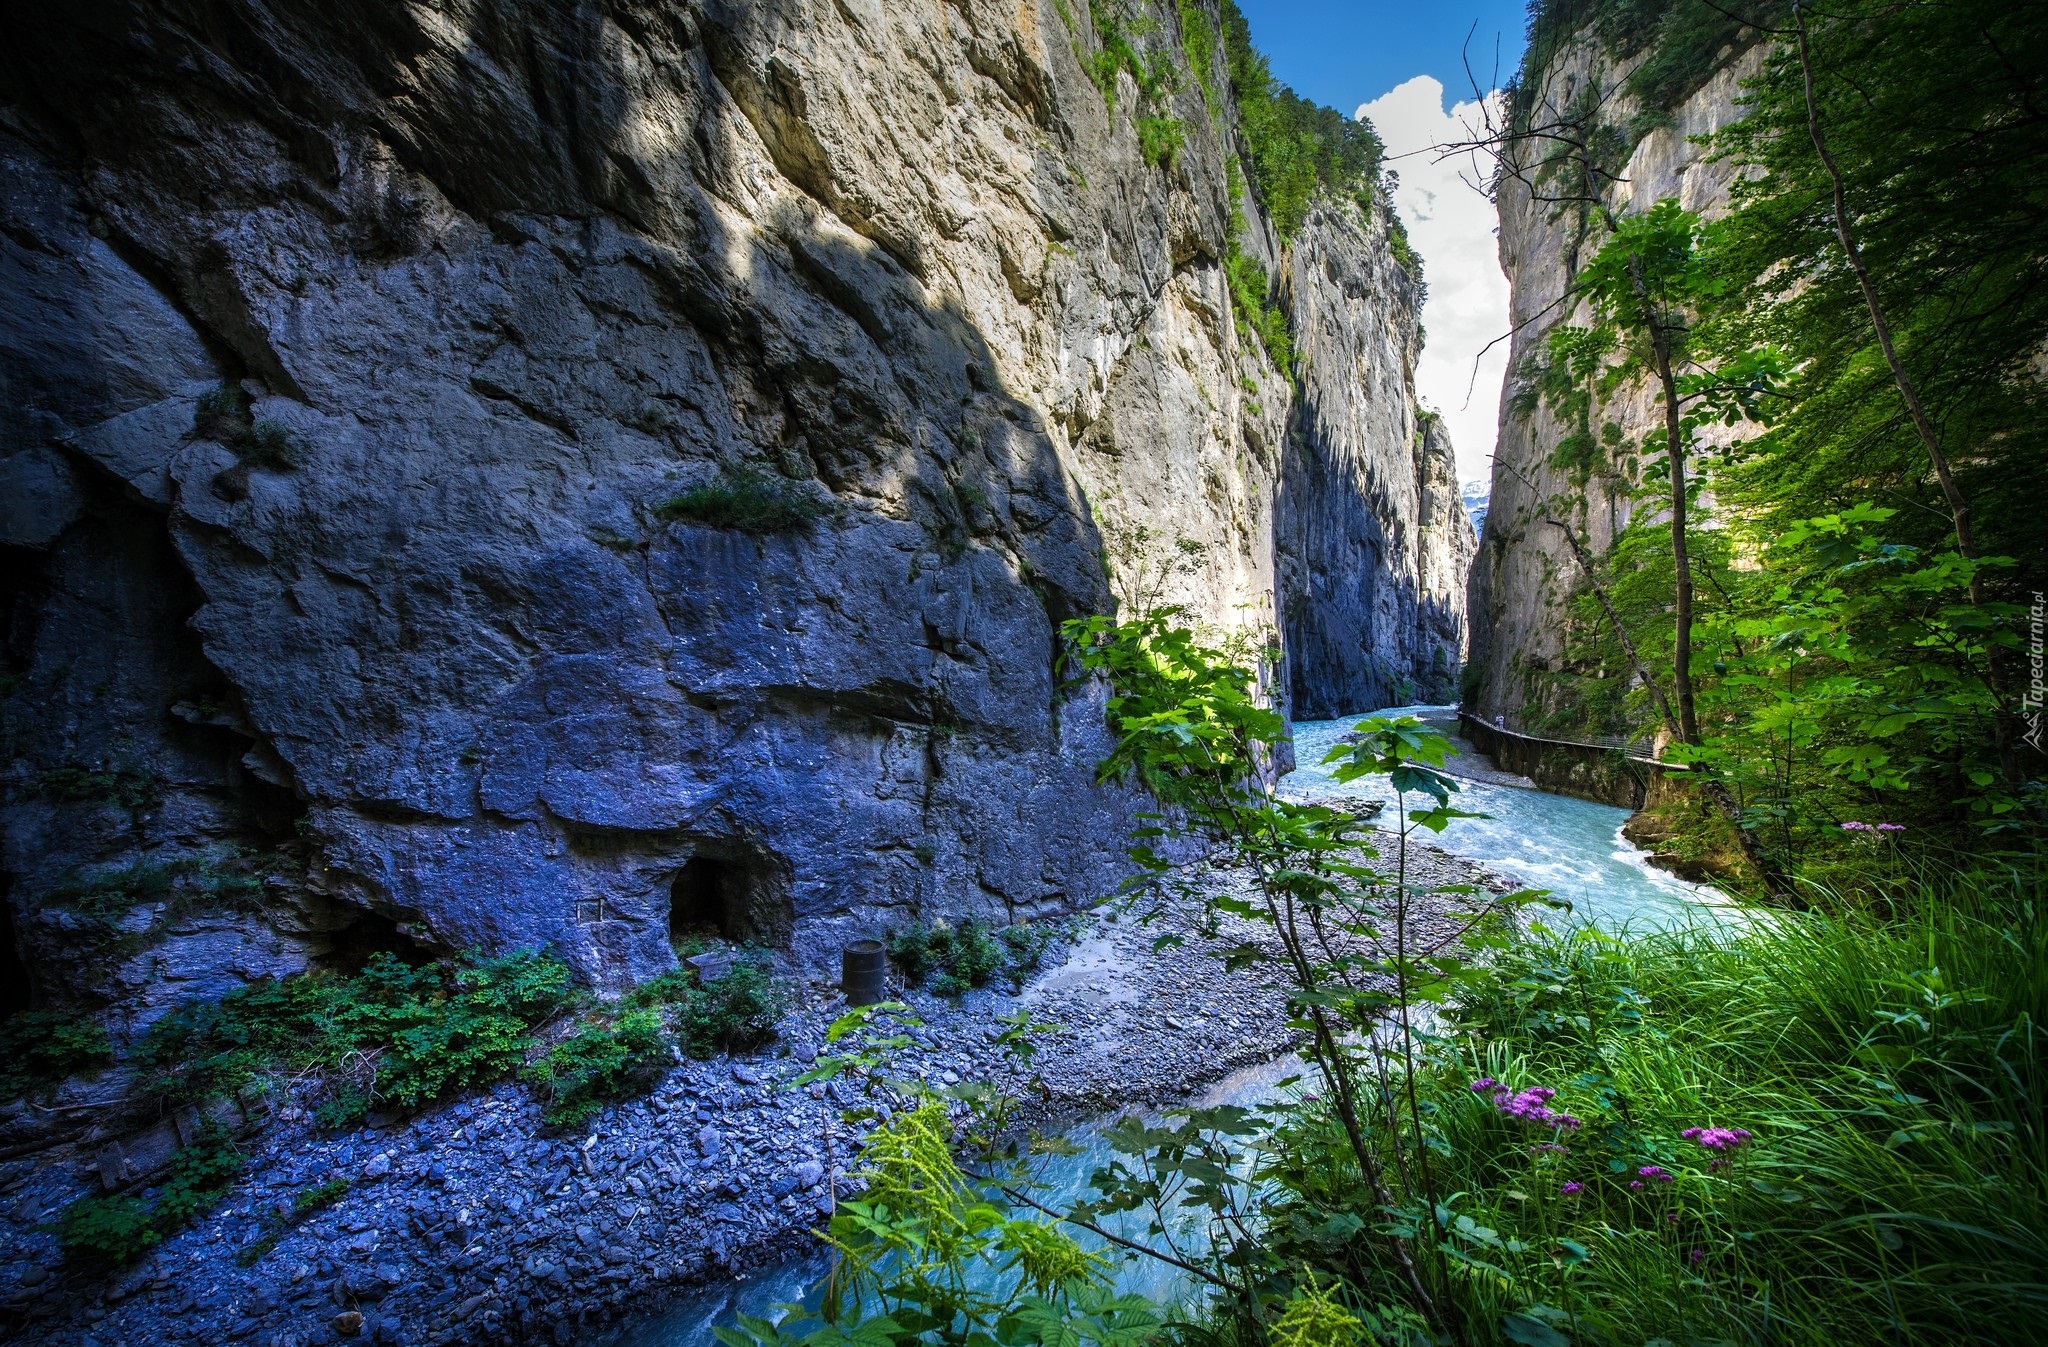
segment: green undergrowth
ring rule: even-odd
[[[1292,378],[1294,352],[1285,310],[1279,301],[1266,268],[1256,257],[1243,250],[1242,242],[1249,223],[1242,204],[1247,188],[1238,161],[1234,158],[1227,163],[1227,179],[1230,203],[1224,272],[1231,292],[1234,323],[1240,340],[1249,345],[1256,342],[1282,374]]]
[[[387,953],[378,953],[353,978],[321,973],[253,983],[216,1001],[191,1003],[158,1022],[138,1044],[133,1057],[167,1099],[195,1102],[240,1092],[274,1073],[319,1077],[317,1120],[329,1128],[355,1125],[371,1107],[412,1109],[501,1077],[520,1065],[533,1045],[535,1030],[574,1004],[567,966],[549,955],[526,951],[505,957],[438,960],[414,967]]]
[[[1893,914],[1777,916],[1731,931],[1542,934],[1503,952],[1494,973],[1454,1001],[1447,1031],[1418,1075],[1418,1100],[1441,1202],[1437,1238],[1475,1341],[1637,1343],[2019,1342],[2030,1339],[2048,1305],[2048,1042],[2048,933],[2039,886],[1978,874],[1899,895]],[[1380,1244],[1332,1233],[1384,1225],[1388,1218],[1362,1190],[1327,1111],[1309,1106],[1284,1125],[1274,1172],[1289,1193],[1267,1213],[1272,1251],[1343,1279],[1363,1297],[1397,1280]],[[1543,1106],[1580,1124],[1557,1128],[1515,1117],[1516,1096],[1534,1087],[1557,1091]],[[1686,1129],[1712,1127],[1749,1134],[1711,1149]],[[1426,1214],[1393,1217],[1421,1230]]]
[[[1025,977],[1036,968],[1055,935],[1051,927],[1027,922],[996,929],[971,916],[955,924],[940,919],[915,925],[890,935],[885,942],[888,954],[910,986],[925,984],[934,995],[956,997],[986,984],[1000,972],[1019,990]]]
[[[87,1197],[68,1205],[57,1224],[58,1239],[68,1259],[89,1265],[119,1265],[133,1260],[181,1229],[220,1200],[241,1170],[242,1157],[224,1128],[208,1122],[193,1142],[176,1150],[163,1183],[137,1194]]]
[[[126,764],[119,764],[109,767],[61,766],[40,772],[34,779],[34,792],[47,799],[68,802],[96,803],[133,812],[153,808],[161,798],[162,780],[151,770]]]
[[[1734,56],[1764,36],[1759,26],[1777,23],[1789,7],[1780,0],[1765,0],[1746,6],[1719,5],[1708,0],[1539,0],[1531,5],[1524,58],[1507,89],[1511,114],[1517,122],[1526,124],[1542,72],[1576,35],[1587,32],[1613,60],[1641,59],[1626,81],[1626,89],[1652,114],[1668,114]]]
[[[762,952],[741,951],[729,972],[700,986],[684,971],[668,973],[608,1004],[572,987],[568,966],[549,954],[525,951],[493,959],[472,955],[414,965],[380,952],[353,977],[323,972],[253,983],[215,1001],[191,1002],[154,1025],[131,1053],[151,1089],[168,1104],[197,1103],[264,1089],[287,1078],[314,1103],[316,1124],[335,1130],[359,1125],[371,1109],[409,1111],[515,1074],[536,1091],[549,1126],[578,1126],[610,1104],[647,1092],[683,1049],[698,1057],[757,1048],[772,1040],[791,997]],[[178,1151],[164,1184],[139,1194],[83,1198],[65,1211],[57,1230],[69,1255],[85,1262],[129,1262],[218,1200],[241,1164],[226,1134],[211,1125],[201,1141]],[[108,1056],[104,1032],[71,1029],[51,1012],[30,1012],[6,1023],[6,1083],[31,1088]],[[303,1192],[242,1255],[249,1263],[261,1258],[291,1226],[341,1195],[345,1182]]]
[[[71,1013],[46,1010],[21,1011],[0,1023],[0,1103],[40,1094],[69,1077],[111,1062],[111,1045],[106,1030]]]
[[[663,521],[696,523],[713,527],[753,533],[799,532],[830,515],[830,503],[794,479],[752,468],[728,469],[712,480],[690,488],[653,506],[655,515]]]
[[[548,1100],[549,1122],[567,1126],[648,1087],[670,1061],[672,1042],[699,1056],[756,1047],[770,1040],[788,999],[761,956],[743,956],[728,975],[700,988],[681,972],[664,975],[616,1003],[601,1003],[571,986],[569,968],[551,955],[529,951],[496,958],[467,956],[412,966],[387,953],[374,956],[355,977],[320,973],[252,984],[216,1001],[189,1004],[154,1026],[137,1047],[133,1058],[166,1100],[195,1102],[239,1093],[281,1074],[312,1081],[316,1122],[331,1129],[357,1125],[371,1109],[408,1111],[518,1072]],[[574,1024],[567,1034],[552,1042],[560,1024]]]
[[[265,874],[280,862],[276,855],[195,854],[153,859],[73,875],[51,893],[47,904],[83,917],[101,943],[146,941],[151,932],[125,933],[117,929],[137,908],[152,904],[163,904],[152,931],[192,910],[254,912],[263,905]]]

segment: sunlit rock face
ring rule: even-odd
[[[845,938],[939,911],[1011,920],[1100,899],[1120,881],[1134,797],[1093,780],[1107,743],[1100,689],[1066,681],[1057,624],[1137,600],[1186,604],[1213,632],[1285,630],[1294,688],[1311,709],[1359,709],[1457,658],[1455,493],[1412,414],[1413,309],[1379,226],[1330,208],[1294,248],[1303,398],[1234,325],[1224,273],[1229,123],[1189,80],[1176,105],[1187,143],[1165,168],[1140,156],[1128,83],[1113,109],[1081,68],[1090,43],[1050,6],[965,3],[259,4],[48,6],[9,35],[0,342],[4,346],[9,788],[0,820],[13,937],[46,1000],[103,1009],[131,1030],[183,996],[384,948],[554,948],[601,988],[670,969],[678,922],[828,960]],[[693,488],[786,479],[800,518],[759,532],[656,508]],[[135,887],[118,937],[79,916],[79,891]],[[1244,246],[1286,271],[1255,208]],[[144,892],[136,862],[169,866],[169,890]],[[1338,616],[1281,620],[1296,596]]]
[[[1572,528],[1594,557],[1604,555],[1636,509],[1632,498],[1643,467],[1631,452],[1603,449],[1591,464],[1558,462],[1559,445],[1576,429],[1518,395],[1521,372],[1559,324],[1586,325],[1592,320],[1584,305],[1563,303],[1577,270],[1598,245],[1574,208],[1532,196],[1528,180],[1542,151],[1531,148],[1527,164],[1504,176],[1499,194],[1501,263],[1511,282],[1509,358],[1485,529],[1470,574],[1469,601],[1472,629],[1467,706],[1484,716],[1564,732],[1605,733],[1617,727],[1587,724],[1560,674],[1591,675],[1594,669],[1566,669],[1565,652],[1573,636],[1572,598],[1586,580],[1556,519]],[[1650,117],[1621,86],[1637,60],[1616,64],[1589,34],[1564,44],[1536,81],[1537,123],[1581,104],[1592,90],[1606,91],[1602,119],[1615,130],[1648,124],[1606,196],[1614,213],[1643,210],[1668,197],[1709,218],[1725,210],[1736,165],[1712,158],[1693,138],[1715,132],[1740,117],[1740,84],[1760,69],[1762,46],[1737,55],[1666,117]],[[1603,444],[1638,445],[1663,414],[1653,386],[1629,383],[1593,408],[1594,431],[1615,427]]]

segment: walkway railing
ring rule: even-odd
[[[1621,752],[1632,761],[1653,765],[1668,770],[1685,770],[1684,764],[1663,762],[1654,757],[1650,745],[1640,737],[1596,736],[1582,740],[1558,738],[1532,734],[1494,721],[1489,721],[1473,713],[1461,711],[1459,715],[1460,722],[1468,722],[1488,732],[1512,737],[1530,743]]]

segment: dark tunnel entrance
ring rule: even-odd
[[[33,999],[33,986],[28,970],[20,955],[16,942],[12,904],[5,892],[0,890],[0,1019],[30,1009]]]
[[[741,853],[718,856],[701,851],[688,860],[670,883],[670,942],[679,949],[714,938],[740,944],[775,945],[786,943],[793,920],[786,877],[772,856]]]

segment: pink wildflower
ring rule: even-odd
[[[1693,1127],[1681,1131],[1681,1136],[1693,1141],[1716,1156],[1709,1168],[1718,1169],[1729,1163],[1733,1153],[1748,1143],[1754,1135],[1747,1130],[1739,1128]]]
[[[1639,1168],[1638,1172],[1643,1178],[1656,1182],[1670,1183],[1674,1181],[1674,1176],[1661,1166],[1650,1165]],[[1638,1187],[1640,1184],[1632,1184],[1632,1187]]]
[[[1641,1180],[1631,1180],[1628,1186],[1633,1191],[1638,1191],[1643,1189],[1644,1186]]]
[[[1888,823],[1882,823],[1875,826],[1879,832],[1900,832],[1905,830],[1905,826]]]
[[[1517,1093],[1511,1093],[1504,1087],[1496,1086],[1493,1091],[1493,1100],[1497,1110],[1510,1118],[1552,1128],[1575,1129],[1582,1125],[1581,1121],[1572,1115],[1555,1112],[1547,1105],[1557,1092],[1551,1087],[1532,1087]]]

